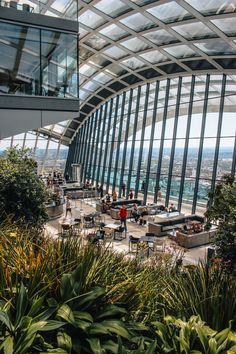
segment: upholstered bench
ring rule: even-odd
[[[185,217],[182,213],[181,215],[177,216],[176,217],[164,220],[157,223],[153,222],[149,222],[148,227],[148,232],[152,232],[153,233],[157,236],[162,236],[166,235],[169,231],[180,227],[186,222],[195,220],[200,222],[202,223],[204,222],[204,218],[200,216],[194,214],[192,215],[185,215]]]

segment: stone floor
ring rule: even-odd
[[[128,255],[128,245],[129,235],[136,237],[144,236],[147,231],[147,225],[142,226],[137,224],[133,221],[127,220],[127,227],[128,229],[127,234],[127,238],[121,241],[113,241],[113,249],[118,252],[124,252]],[[80,217],[81,214],[87,214],[91,213],[95,211],[95,206],[96,200],[92,199],[87,199],[83,200],[76,200],[72,201],[72,218]],[[206,260],[207,254],[207,246],[200,246],[202,247],[197,247],[187,250],[184,254],[184,258],[183,260],[184,264],[196,264],[200,261]],[[59,219],[55,219],[48,222],[46,228],[46,232],[53,237],[57,238],[60,230]],[[167,252],[172,252],[174,243],[173,241],[169,240],[168,236],[160,238],[165,240],[166,248]],[[114,219],[112,219],[108,214],[103,214],[105,224],[114,223]]]

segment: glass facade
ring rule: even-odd
[[[73,162],[80,163],[82,172],[81,177],[83,181],[89,179],[96,184],[102,184],[107,191],[116,188],[121,194],[121,186],[124,181],[127,187],[127,194],[130,189],[134,189],[135,195],[149,201],[157,202],[157,192],[160,187],[166,206],[173,201],[181,211],[184,205],[190,205],[193,213],[206,206],[208,192],[213,189],[217,180],[225,173],[235,173],[235,133],[236,129],[235,108],[235,85],[232,77],[224,75],[202,75],[175,78],[145,84],[122,93],[101,106],[81,125],[70,147],[67,165],[67,170]],[[145,191],[141,194],[141,185],[145,180]]]
[[[30,0],[13,0],[9,1],[1,0],[0,3],[0,7],[5,7],[12,8],[16,10],[33,13],[47,14],[45,15],[55,17],[60,17],[73,20],[77,20],[77,15],[79,8],[76,0],[58,0],[50,1],[50,5],[48,4],[48,0],[42,0],[38,1]]]
[[[77,64],[77,36],[69,33],[65,33],[49,30],[44,30],[39,28],[9,23],[0,21],[0,92],[5,94],[26,95],[52,96],[56,97],[78,98]]]
[[[63,174],[67,157],[68,151],[68,146],[64,145],[59,141],[51,137],[46,138],[38,132],[26,132],[28,133],[19,134],[9,138],[4,139],[0,141],[0,154],[4,152],[8,148],[12,147],[23,148],[27,148],[31,150],[31,155],[37,162],[38,170],[38,174],[46,174],[51,173],[55,171]]]

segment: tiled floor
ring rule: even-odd
[[[124,252],[128,254],[128,244],[129,236],[139,237],[144,236],[147,231],[147,225],[143,226],[139,225],[133,221],[128,220],[127,223],[128,232],[127,233],[127,238],[121,241],[113,241],[113,249],[119,252]],[[86,215],[95,211],[95,199],[85,199],[84,201],[76,200],[72,201],[72,218],[79,217],[81,213]],[[184,264],[197,264],[201,259],[202,261],[206,260],[207,252],[208,247],[204,246],[200,246],[186,251],[184,255]],[[49,233],[53,237],[57,238],[59,231],[59,219],[55,219],[48,222],[46,228],[46,232]],[[174,244],[167,236],[160,238],[165,240],[166,247],[167,251],[172,252],[174,248],[170,247]],[[103,213],[105,224],[114,223],[114,220],[108,215]]]

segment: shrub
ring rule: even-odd
[[[47,199],[47,193],[44,184],[37,176],[37,163],[31,158],[29,156],[28,150],[17,150],[16,147],[8,150],[5,154],[0,157],[0,188],[1,192],[0,197],[0,221],[3,221],[6,217],[11,215],[14,220],[21,220],[22,225],[26,224],[37,228],[42,227],[47,219],[47,216],[45,208],[45,203]]]

